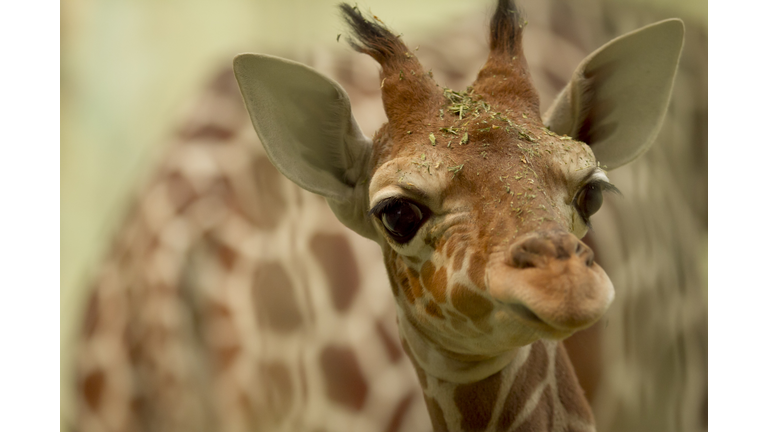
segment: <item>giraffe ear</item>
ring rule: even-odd
[[[349,97],[339,84],[309,67],[286,59],[260,54],[241,54],[234,59],[234,72],[254,127],[270,160],[281,173],[302,188],[325,197],[341,222],[362,235],[372,238],[374,231],[367,218],[368,203],[367,188],[372,145],[370,139],[364,136],[352,115]]]
[[[615,39],[588,56],[576,69],[570,82],[560,94],[544,116],[544,122],[552,131],[569,136],[589,144],[601,164],[613,169],[632,161],[648,149],[657,136],[667,109],[683,44],[684,26],[680,19],[669,19],[642,28]]]

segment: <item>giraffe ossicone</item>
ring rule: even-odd
[[[396,303],[401,340],[418,374],[434,430],[540,430],[593,429],[593,419],[560,340],[595,323],[611,304],[615,290],[582,238],[589,229],[589,217],[599,209],[603,192],[616,190],[605,173],[639,156],[653,142],[667,107],[682,46],[683,26],[679,20],[663,21],[618,38],[586,58],[543,119],[522,48],[523,23],[513,2],[501,0],[491,21],[490,56],[472,86],[461,92],[440,87],[403,42],[383,25],[362,15],[356,7],[340,6],[352,30],[351,45],[380,63],[382,97],[388,120],[371,140],[363,135],[352,114],[349,99],[340,85],[305,65],[267,55],[245,54],[236,57],[233,67],[251,119],[269,157],[278,170],[301,187],[325,197],[339,220],[357,233],[380,244]]]

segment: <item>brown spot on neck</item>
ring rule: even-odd
[[[602,361],[602,344],[603,320],[584,330],[577,332],[563,342],[568,354],[568,358],[575,371],[579,383],[584,390],[586,397],[590,402],[594,400],[595,394],[602,377],[603,366]]]
[[[454,402],[462,418],[461,423],[462,430],[469,431],[478,431],[486,429],[491,419],[492,414],[498,398],[502,372],[498,372],[480,381],[474,383],[458,385],[454,391]]]
[[[448,428],[446,420],[443,411],[435,399],[425,396],[425,400],[427,405],[428,412],[435,432],[448,432]]]
[[[368,394],[368,387],[354,352],[349,348],[338,346],[328,346],[321,351],[320,360],[321,367],[325,380],[327,397],[332,400],[357,412],[363,408]]]
[[[529,415],[525,421],[513,430],[516,432],[530,432],[551,431],[553,426],[554,409],[553,392],[551,387],[547,387],[540,396],[539,401],[534,410]]]
[[[534,389],[546,379],[549,363],[546,347],[543,342],[539,341],[532,344],[528,358],[524,364],[519,369],[511,386],[498,421],[497,432],[508,431],[514,421],[530,397]]]
[[[343,312],[349,309],[360,288],[360,280],[357,262],[354,254],[346,237],[340,234],[316,234],[310,241],[310,249],[323,270],[329,285],[332,302],[337,311]]]
[[[258,266],[254,272],[252,292],[253,305],[257,312],[258,320],[277,332],[289,332],[297,330],[302,326],[304,319],[300,312],[293,285],[286,271],[281,264],[274,262],[267,262]]]
[[[594,419],[591,410],[584,392],[580,386],[574,370],[568,358],[568,354],[561,342],[558,346],[555,359],[555,374],[557,383],[558,397],[565,408],[569,413],[574,414],[582,418],[585,422],[594,423]]]

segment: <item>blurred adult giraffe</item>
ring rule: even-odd
[[[199,115],[189,122],[132,216],[103,273],[92,301],[80,363],[83,402],[80,428],[163,430],[247,430],[262,421],[282,423],[286,431],[317,424],[330,430],[398,430],[412,430],[427,426],[426,413],[418,402],[418,384],[397,343],[384,275],[369,270],[381,255],[335,224],[323,201],[298,190],[280,179],[257,146],[230,75],[224,74],[207,91]],[[681,186],[665,160],[652,159],[657,165],[615,172],[630,177],[624,182],[611,175],[628,199],[606,202],[614,222],[599,213],[593,219],[597,228],[592,243],[618,289],[619,312],[611,316],[609,326],[594,326],[588,341],[601,341],[601,367],[579,367],[602,429],[692,430],[701,401],[699,389],[685,374],[704,373],[706,362],[694,354],[701,349],[701,313],[706,323],[706,303],[695,289],[697,275],[683,239],[696,237],[689,222],[698,222],[689,202],[670,200]],[[419,58],[431,66],[436,77],[453,76],[445,82],[455,88],[467,83],[486,55],[464,53],[472,62],[459,61],[438,38],[432,44],[420,43]],[[328,63],[354,101],[376,100],[379,81],[359,58],[350,55]],[[637,212],[637,197],[646,206],[649,199],[672,211],[672,223],[645,212],[638,235],[616,227]],[[665,263],[667,256],[637,256],[637,252],[657,247],[643,236],[667,225],[674,237],[650,239],[670,242],[672,263]],[[654,261],[658,279],[646,280],[604,251],[621,251],[634,267],[646,260]],[[684,318],[669,327],[636,323],[637,309]],[[657,370],[653,352],[688,353],[686,358],[677,358],[679,368]],[[452,35],[484,45],[483,30],[459,28]],[[574,64],[561,69],[550,64],[546,77],[565,82]],[[663,177],[673,189],[648,195],[645,184]],[[674,389],[669,398],[679,403],[672,409],[659,402],[665,385]],[[297,260],[308,263],[307,268],[284,269],[278,261]],[[267,326],[279,336],[254,339],[250,335]],[[367,271],[338,272],[354,260]],[[529,5],[530,30],[536,29],[536,6]],[[680,157],[680,146],[655,152]],[[546,51],[526,49],[534,75],[538,68],[530,53]],[[652,377],[646,388],[634,384],[644,376]],[[296,289],[277,292],[268,289],[276,284]],[[633,336],[643,332],[656,335],[655,341]],[[284,423],[300,413],[303,423]],[[617,347],[615,329],[626,339]],[[669,281],[670,272],[687,280]],[[371,127],[381,118],[360,122]],[[653,300],[662,298],[667,302],[659,307]],[[368,76],[344,71],[369,71]],[[706,352],[706,327],[702,349]],[[289,357],[289,368],[280,362]],[[662,291],[679,285],[680,290]]]

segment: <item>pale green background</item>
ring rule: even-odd
[[[61,382],[62,426],[66,421],[72,403],[67,396],[71,385],[71,344],[77,327],[87,284],[107,247],[131,195],[149,170],[184,110],[194,99],[202,83],[236,53],[247,51],[281,52],[286,49],[301,52],[319,44],[345,47],[336,43],[336,35],[344,31],[336,6],[339,0],[64,0],[61,5]],[[491,10],[493,1],[442,0],[369,0],[357,2],[362,9],[370,9],[389,26],[410,36],[451,22],[469,10]],[[707,0],[612,0],[616,2],[647,3],[707,24]]]

